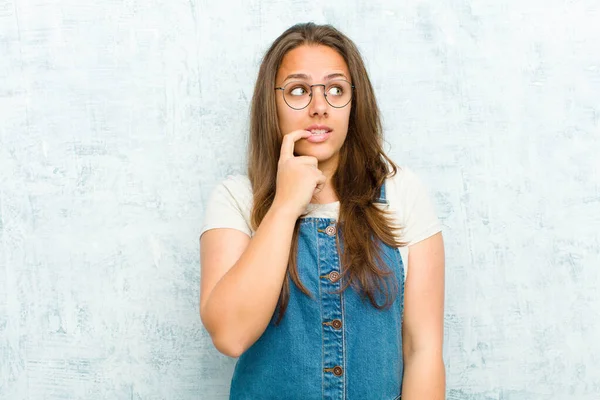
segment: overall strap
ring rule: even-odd
[[[389,204],[389,201],[387,200],[386,193],[386,184],[384,180],[384,182],[380,188],[380,192],[379,197],[373,202],[376,203],[385,204]]]

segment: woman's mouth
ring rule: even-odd
[[[306,138],[307,142],[316,143],[320,143],[325,141],[329,138],[331,134],[331,130],[325,129],[312,129],[314,130],[310,130],[311,134],[312,135]]]
[[[331,128],[325,125],[319,124],[312,124],[305,129],[311,132],[312,135],[305,139],[312,143],[320,143],[326,141],[330,137],[332,130]]]

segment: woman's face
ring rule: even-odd
[[[284,94],[283,90],[277,90],[276,96],[278,120],[281,131],[284,135],[296,130],[312,130],[316,135],[297,141],[295,147],[295,154],[313,156],[317,158],[321,167],[324,163],[334,168],[337,167],[339,152],[346,138],[352,102],[341,108],[332,107],[324,98],[324,86],[314,86],[312,97],[308,106],[299,110],[289,107],[284,99]],[[276,77],[276,87],[281,87],[291,82],[305,83],[309,85],[333,83],[342,79],[351,82],[348,67],[342,56],[333,49],[322,45],[303,45],[288,52],[284,57]],[[336,87],[332,87],[329,91],[329,100],[335,102],[334,96],[339,96],[340,90]],[[293,95],[301,96],[303,92],[302,87],[294,89]]]

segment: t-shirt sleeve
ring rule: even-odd
[[[249,236],[252,236],[249,220],[250,205],[249,202],[252,198],[252,194],[249,188],[249,182],[245,182],[242,178],[235,176],[229,176],[212,190],[206,205],[205,213],[200,235],[211,229],[222,228],[227,228],[236,229],[245,233]]]
[[[442,229],[441,224],[436,214],[436,211],[429,193],[427,189],[415,173],[405,167],[397,173],[402,174],[402,179],[399,180],[397,189],[398,201],[402,216],[401,222],[402,228],[402,240],[408,246],[415,244],[441,231]]]

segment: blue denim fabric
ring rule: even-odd
[[[261,337],[238,359],[231,384],[230,400],[282,399],[301,400],[324,399],[347,400],[392,400],[400,398],[403,371],[402,354],[402,320],[404,297],[404,268],[399,250],[381,243],[380,253],[384,261],[393,271],[398,290],[396,298],[391,308],[380,310],[373,307],[368,299],[362,300],[351,286],[339,294],[332,293],[341,288],[341,281],[335,279],[336,273],[340,274],[340,260],[336,245],[337,224],[335,219],[306,217],[301,220],[297,263],[300,280],[312,294],[312,298],[304,295],[290,279],[290,300],[285,314],[279,325],[275,326],[276,313]],[[376,203],[387,204],[384,185]],[[343,252],[343,238],[339,238]]]

